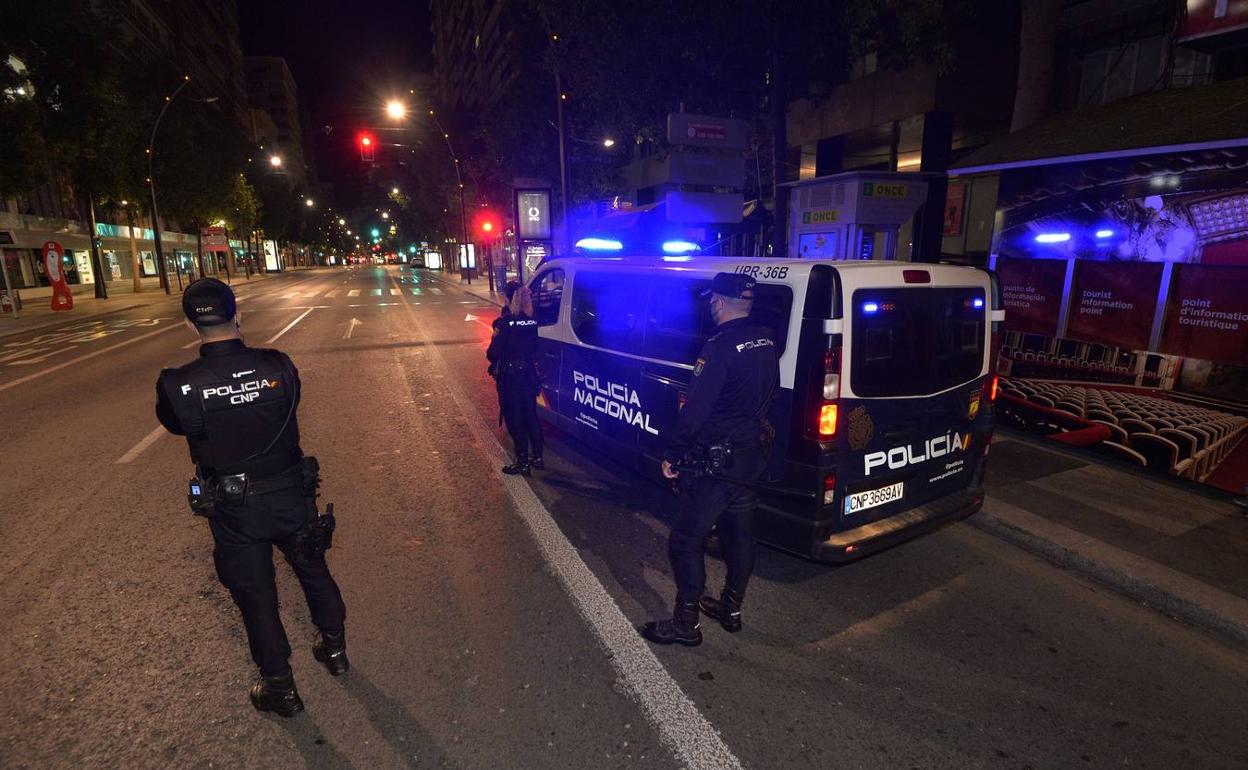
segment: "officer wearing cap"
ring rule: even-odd
[[[718,273],[707,292],[715,329],[698,356],[687,396],[661,462],[664,477],[679,481],[684,497],[669,537],[669,553],[677,589],[674,617],[643,625],[641,635],[656,644],[700,645],[699,609],[718,622],[731,633],[741,630],[741,605],[754,562],[752,524],[757,498],[752,486],[765,471],[772,432],[765,419],[780,377],[776,349],[769,331],[750,318],[756,285],[753,279],[743,274]],[[703,553],[706,537],[716,526],[728,575],[719,599],[703,595],[706,577]],[[727,458],[715,469],[707,461],[711,457]]]
[[[290,359],[280,351],[247,347],[243,339],[232,289],[217,279],[203,278],[188,286],[181,299],[187,322],[200,336],[199,359],[175,369],[163,369],[157,383],[157,418],[172,433],[185,436],[196,472],[189,495],[194,512],[207,516],[215,544],[214,561],[218,576],[241,611],[253,659],[259,667],[261,679],[249,693],[255,708],[289,717],[304,709],[288,661],[291,651],[279,614],[271,547],[276,546],[296,573],[317,631],[312,653],[334,676],[348,671],[344,633],[345,605],[324,557],[330,536],[321,528],[333,520],[316,516],[316,460],[301,453],[296,412],[300,396],[299,374]]]

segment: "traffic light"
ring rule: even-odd
[[[375,141],[371,134],[362,133],[359,138],[360,157],[362,161],[371,162],[375,160]]]
[[[479,214],[476,221],[476,229],[482,237],[487,240],[501,236],[501,229],[496,217],[493,213],[487,211]]]

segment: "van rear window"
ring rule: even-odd
[[[863,397],[919,396],[939,392],[977,378],[984,368],[986,305],[983,288],[910,288],[861,289],[854,292],[850,381],[854,394]]]

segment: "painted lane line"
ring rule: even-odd
[[[371,290],[372,296],[381,296],[382,294],[382,289],[378,288],[374,288],[376,289]]]
[[[338,295],[340,290],[336,289],[327,292],[324,296],[327,298],[334,298]]]
[[[433,293],[439,295],[443,294],[443,290],[440,288],[434,287],[429,290]]]
[[[467,395],[457,387],[449,391],[463,416],[470,433],[487,458],[492,477],[506,489],[546,561],[576,605],[582,619],[604,647],[620,679],[660,735],[662,741],[685,767],[695,770],[740,770],[741,764],[711,724],[664,667],[556,523],[552,515],[527,483],[498,471],[509,457]],[[447,361],[423,325],[416,322],[416,312],[409,305],[408,314],[433,361],[447,381],[455,381]]]
[[[197,346],[201,344],[201,340],[197,338],[186,344],[182,346],[183,350],[192,348]]]
[[[314,307],[309,307],[285,327],[272,337],[265,342],[265,344],[271,344],[280,338],[316,308]]]
[[[348,291],[348,297],[357,297],[361,294],[359,289],[352,289]]]
[[[166,332],[179,328],[179,324],[170,324],[170,325],[152,332],[147,333],[88,354],[72,359],[12,381],[0,385],[0,391],[6,390],[78,363]]]
[[[397,288],[391,288],[390,293],[393,296],[397,296],[402,294],[401,289],[396,287]]]
[[[158,425],[154,430],[142,439],[132,448],[115,461],[115,464],[129,464],[168,431],[161,425]]]
[[[410,289],[412,295],[419,296],[424,292],[419,288],[414,287]]]

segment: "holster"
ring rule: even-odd
[[[304,547],[317,554],[322,554],[332,547],[332,538],[336,523],[333,503],[328,503],[324,512],[319,512],[317,503],[320,481],[318,459],[312,456],[305,456],[301,461],[303,476],[307,517],[304,525],[296,536],[296,547]]]

